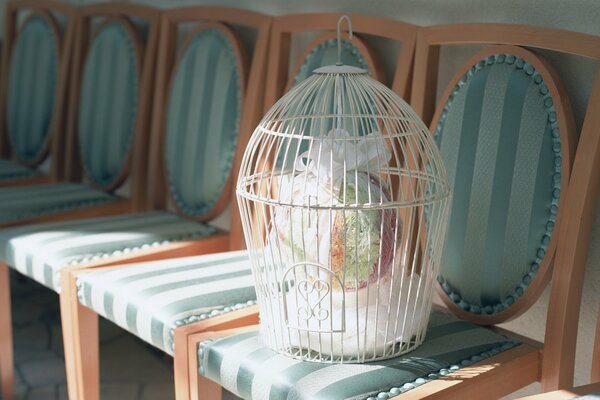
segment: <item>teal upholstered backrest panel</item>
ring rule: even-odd
[[[48,20],[40,15],[33,14],[23,25],[16,41],[11,58],[8,85],[7,110],[7,124],[11,146],[13,151],[20,160],[31,163],[42,160],[49,138],[49,133],[53,117],[58,74],[59,46],[57,32],[53,29]]]
[[[121,177],[127,161],[132,143],[136,121],[139,78],[138,73],[138,60],[135,47],[135,41],[130,31],[120,22],[114,21],[103,26],[91,45],[84,65],[80,97],[79,122],[79,142],[84,166],[88,178],[101,187],[112,187]]]
[[[561,138],[553,99],[548,89],[549,76],[542,76],[533,65],[521,58],[508,54],[495,54],[481,59],[459,79],[445,104],[435,132],[453,189],[453,197],[447,239],[441,265],[440,281],[444,290],[453,301],[467,311],[478,314],[494,314],[504,310],[515,302],[526,290],[545,256],[556,219],[561,191]]]
[[[168,104],[166,128],[166,165],[171,194],[178,208],[185,214],[192,217],[199,217],[209,212],[216,204],[224,191],[231,169],[238,138],[243,94],[241,68],[236,51],[239,47],[225,31],[215,27],[195,31],[184,49],[171,81],[170,96]]]

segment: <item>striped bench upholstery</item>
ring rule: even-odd
[[[162,212],[141,213],[64,222],[24,226],[0,231],[0,259],[6,260],[8,264],[27,276],[60,293],[59,278],[60,270],[66,266],[91,262],[108,257],[166,244],[170,242],[193,239],[209,235],[215,232],[215,228],[208,225],[187,220],[173,214]]]
[[[117,196],[93,189],[85,185],[69,183],[57,183],[53,184],[16,187],[0,189],[0,223],[4,223],[23,219],[43,216],[60,212],[110,203],[119,200]]]
[[[20,178],[31,177],[39,175],[39,171],[25,167],[11,160],[5,159],[0,159],[0,181],[6,181]]]
[[[429,381],[513,347],[520,343],[481,327],[458,319],[450,315],[434,312],[431,316],[426,339],[423,345],[414,351],[393,359],[363,364],[331,364],[300,361],[279,354],[262,344],[256,331],[216,340],[203,342],[198,345],[199,372],[238,396],[247,399],[259,400],[270,399],[386,399],[404,392]]]
[[[78,295],[80,303],[153,345],[172,355],[174,354],[173,341],[173,331],[176,327],[254,304],[256,299],[249,259],[246,251],[222,253],[145,263],[115,268],[93,270],[80,274],[77,281]]]
[[[59,183],[22,187],[4,188],[0,190],[0,223],[10,222],[28,218],[41,216],[113,202],[120,199],[116,196],[93,189],[81,184]]]

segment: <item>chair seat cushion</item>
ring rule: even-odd
[[[94,189],[82,184],[62,183],[37,185],[18,187],[11,187],[0,189],[0,223],[12,222],[27,218],[38,217],[71,210],[85,208],[117,201],[119,197]]]
[[[254,304],[256,297],[249,259],[246,251],[230,252],[135,264],[129,266],[92,270],[79,274],[77,281],[79,302],[144,340],[170,354],[174,354],[173,330],[177,327]]]
[[[23,226],[0,231],[0,257],[18,271],[58,292],[60,291],[60,270],[66,266],[91,262],[106,258],[165,244],[170,242],[200,238],[214,233],[216,229],[208,225],[184,219],[176,215],[164,212],[150,212],[63,222]]]
[[[266,399],[387,399],[463,367],[474,363],[515,346],[517,342],[477,325],[460,320],[450,315],[434,312],[431,316],[425,342],[414,351],[392,359],[362,364],[333,364],[299,361],[280,354],[263,345],[256,331],[200,343],[198,347],[199,372],[238,396],[247,399],[259,400]]]
[[[31,177],[39,175],[39,171],[25,167],[14,161],[6,159],[0,159],[0,181],[5,181],[22,178]]]

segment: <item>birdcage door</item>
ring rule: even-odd
[[[339,333],[345,331],[345,296],[343,291],[338,292],[334,289],[343,287],[340,279],[336,274],[319,264],[307,262],[295,263],[285,272],[281,286],[289,288],[283,295],[283,308],[285,324],[288,330],[318,333]]]

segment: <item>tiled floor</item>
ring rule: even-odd
[[[59,313],[58,295],[28,279],[17,279],[16,273],[12,280],[13,319],[16,366],[16,384],[17,400],[43,400],[66,399],[66,383]],[[168,400],[174,398],[173,385],[172,359],[164,354],[110,323],[102,319],[100,325],[101,347],[101,400]]]

